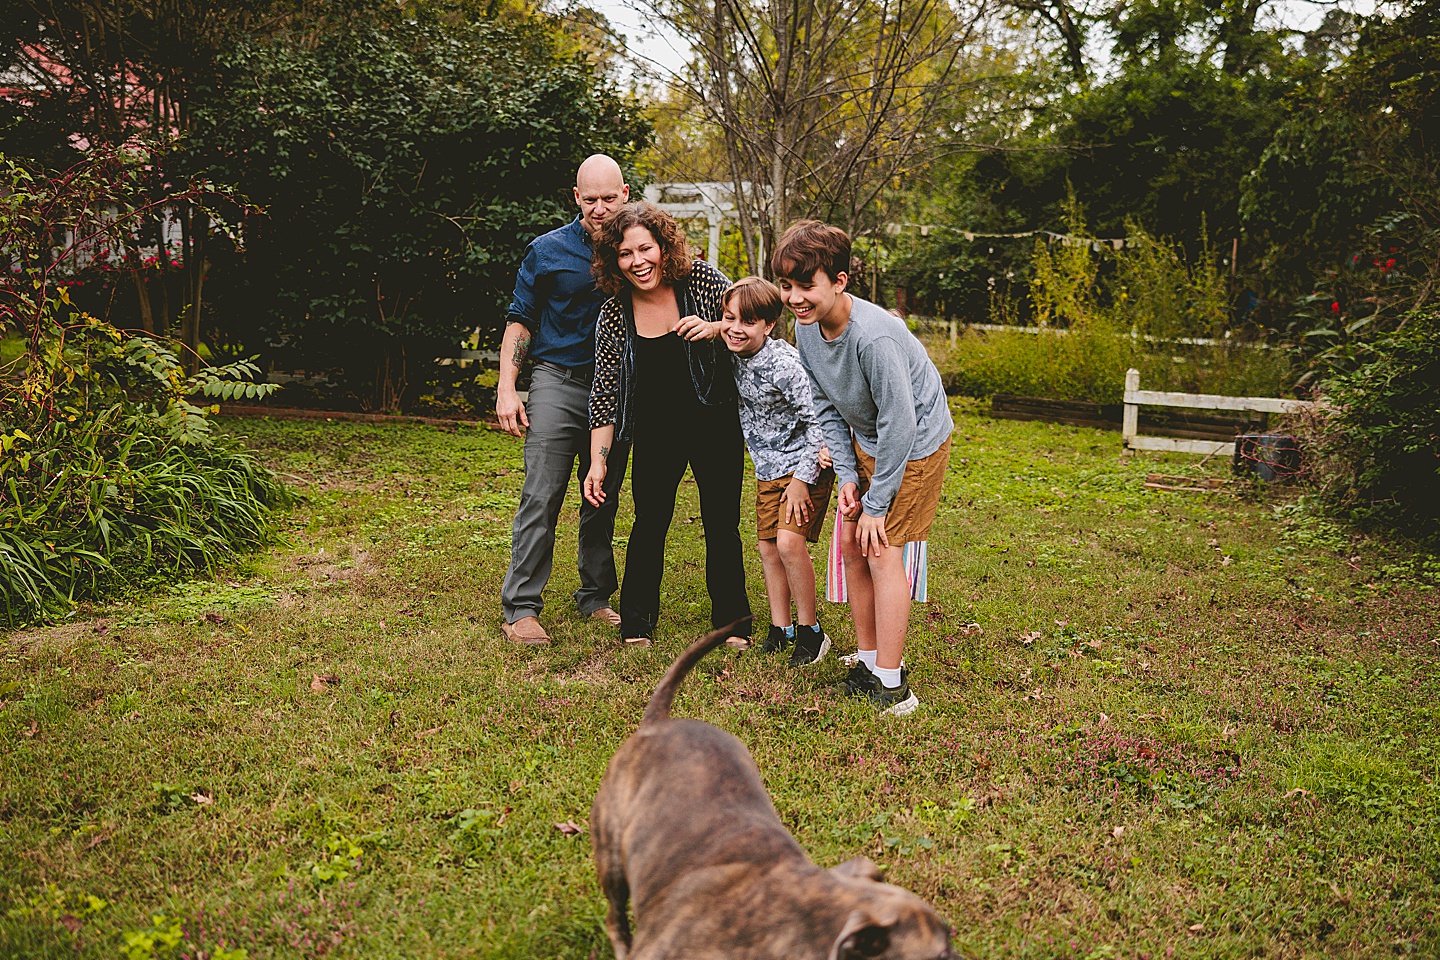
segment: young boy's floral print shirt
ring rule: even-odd
[[[774,480],[791,474],[804,482],[813,484],[820,472],[819,457],[824,438],[815,412],[809,380],[795,348],[783,340],[770,339],[749,359],[734,355],[734,373],[740,400],[740,417],[743,433],[751,453],[757,480]]]

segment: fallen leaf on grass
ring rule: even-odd
[[[421,731],[415,734],[415,739],[421,739],[435,734],[441,731],[444,727],[436,727]]]
[[[503,826],[507,816],[511,812],[512,808],[508,805],[503,807],[502,811],[494,826],[498,827]]]
[[[959,628],[959,633],[964,636],[979,635],[983,635],[984,631],[982,627],[977,623],[971,622]]]
[[[59,918],[59,922],[72,934],[78,933],[82,926],[82,921],[76,916],[69,914],[65,914]]]
[[[218,625],[226,622],[224,617],[220,614],[211,612],[204,615],[204,621],[208,623]]]
[[[22,730],[22,735],[27,738],[33,738],[39,733],[39,726],[38,721],[32,720],[29,726]]]
[[[1223,556],[1221,561],[1221,565],[1227,567],[1233,563],[1233,557],[1228,555]]]
[[[1136,748],[1136,754],[1137,758],[1147,760],[1152,760],[1160,758],[1158,752],[1151,748],[1143,746]]]
[[[1298,795],[1304,797],[1312,796],[1312,792],[1298,787],[1287,792],[1283,797],[1288,798]]]
[[[569,837],[576,836],[582,833],[584,828],[576,824],[571,820],[567,820],[563,822],[554,824],[555,828],[565,836]]]
[[[338,685],[340,681],[338,676],[327,674],[314,674],[310,686],[311,691],[317,693],[325,693],[330,686]]]
[[[1042,635],[1040,631],[1031,631],[1024,634],[1020,637],[1020,641],[1023,645],[1028,646],[1032,645],[1036,641],[1041,639]]]
[[[1234,739],[1238,732],[1238,728],[1227,724],[1222,730],[1221,735],[1221,739]]]
[[[1188,927],[1188,930],[1193,933],[1198,933],[1204,930],[1204,923],[1197,923]]]
[[[206,792],[202,791],[198,791],[190,795],[190,799],[196,804],[202,806],[213,805],[213,796]]]
[[[1152,654],[1157,654],[1159,649],[1148,643],[1142,643],[1141,648],[1146,652]]]
[[[1111,832],[1112,837],[1119,839],[1125,834],[1125,826],[1115,826]]]

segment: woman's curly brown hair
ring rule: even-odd
[[[692,248],[684,232],[674,218],[649,202],[637,201],[626,205],[604,221],[594,246],[592,273],[599,288],[612,296],[621,292],[628,283],[618,264],[619,248],[626,231],[635,226],[643,226],[651,233],[661,250],[661,277],[671,284],[690,275],[692,268]]]

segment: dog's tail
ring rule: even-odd
[[[747,616],[725,627],[715,630],[693,643],[678,657],[665,674],[648,703],[641,721],[642,726],[669,718],[671,705],[685,676],[707,653],[726,642],[731,637],[748,635],[751,618]]]

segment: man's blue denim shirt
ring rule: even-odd
[[[570,368],[589,366],[594,360],[594,330],[600,307],[607,297],[596,288],[591,271],[592,246],[589,234],[578,216],[571,223],[538,237],[530,243],[517,275],[507,321],[523,323],[533,335],[529,355],[532,359]]]

